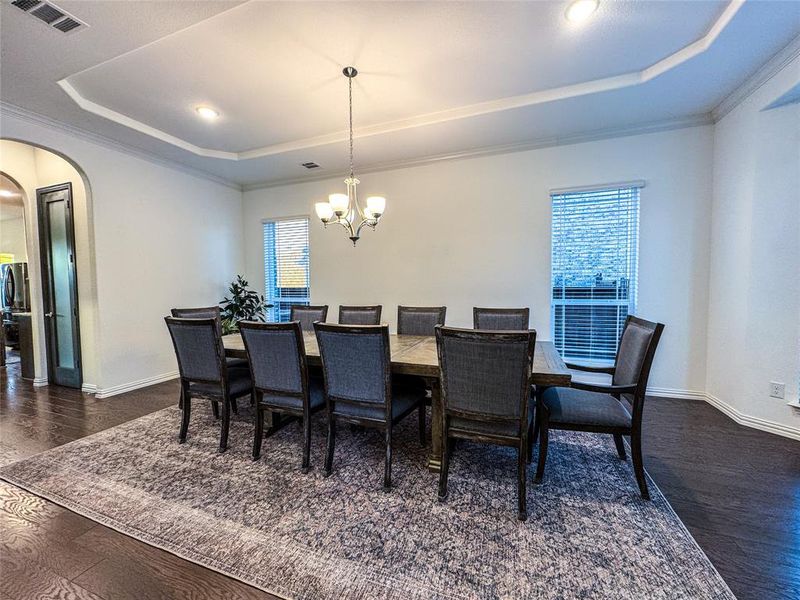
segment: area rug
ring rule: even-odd
[[[300,471],[302,430],[292,423],[264,441],[260,462],[250,460],[252,427],[247,409],[232,421],[230,450],[217,454],[219,426],[206,407],[197,402],[186,445],[178,445],[179,409],[169,408],[0,468],[0,478],[121,532],[279,596],[292,599],[396,599],[537,598],[732,599],[733,594],[651,481],[652,502],[640,500],[630,464],[617,459],[611,437],[561,431],[552,435],[545,483],[529,486],[527,523],[516,519],[516,456],[513,450],[460,442],[452,459],[447,503],[436,502],[436,475],[426,469],[427,451],[419,446],[415,417],[395,428],[392,492],[382,492],[383,445],[379,432],[339,426],[333,475],[323,478],[324,416],[313,421],[312,471],[305,475]]]

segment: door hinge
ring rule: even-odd
[[[74,263],[74,256],[71,252],[69,255],[69,259],[71,263]]]

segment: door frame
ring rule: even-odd
[[[36,189],[39,234],[40,266],[41,270],[43,311],[44,316],[46,357],[48,381],[55,384],[80,389],[82,385],[82,366],[80,334],[79,306],[73,208],[72,182],[67,182]],[[67,194],[65,210],[67,242],[70,252],[70,293],[73,310],[72,320],[74,333],[72,343],[78,381],[58,382],[56,376],[56,367],[57,348],[55,344],[55,334],[52,318],[47,317],[47,312],[53,312],[52,267],[50,259],[49,242],[50,236],[49,223],[46,213],[46,203],[43,199],[43,195],[63,191]]]

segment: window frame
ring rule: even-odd
[[[271,303],[269,291],[269,283],[267,279],[267,259],[264,251],[265,225],[269,223],[278,223],[284,221],[300,220],[304,219],[307,224],[308,250],[308,263],[307,267],[308,279],[308,303],[304,305],[311,305],[311,279],[312,275],[311,268],[311,215],[307,213],[301,214],[271,217],[266,217],[261,219],[261,243],[263,264],[262,272],[264,276],[264,293],[267,304]],[[267,317],[271,317],[272,308],[266,310]],[[273,322],[284,322],[279,320]]]

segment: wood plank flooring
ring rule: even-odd
[[[737,425],[704,402],[653,398],[645,407],[645,465],[684,523],[740,600],[769,598],[798,600],[800,587],[800,443]],[[29,600],[34,598],[115,599],[261,599],[273,596],[125,536],[4,482],[0,482],[0,600]],[[67,388],[50,387],[36,388],[18,377],[18,365],[0,369],[0,463],[16,460],[119,424],[176,403],[178,383],[170,382],[103,400]]]

